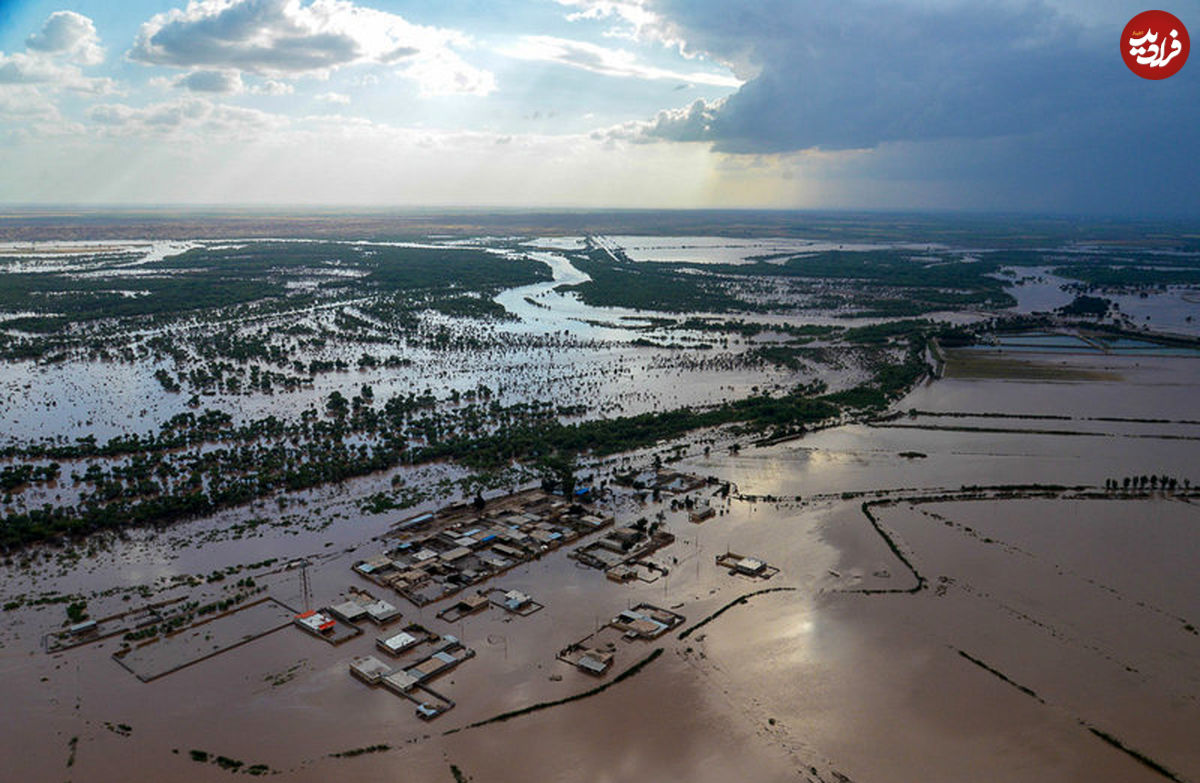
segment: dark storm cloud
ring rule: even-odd
[[[1090,208],[1117,203],[1175,212],[1200,211],[1197,127],[1200,117],[1199,65],[1191,63],[1175,77],[1159,82],[1145,81],[1128,72],[1120,58],[1117,40],[1127,18],[1114,18],[1112,25],[1087,28],[1041,4],[960,3],[922,4],[769,0],[752,3],[663,0],[652,4],[666,22],[668,34],[684,41],[689,50],[704,52],[730,63],[748,82],[721,103],[700,103],[660,114],[641,130],[646,137],[678,141],[711,141],[716,150],[736,154],[788,153],[802,150],[886,148],[865,163],[874,174],[908,179],[953,178],[978,186],[1061,194],[1054,202],[1069,208]]]

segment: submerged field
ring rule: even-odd
[[[1200,608],[1194,571],[1200,419],[1190,401],[1200,380],[1185,302],[1196,256],[1104,247],[1016,247],[1000,232],[967,243],[948,234],[816,227],[810,235],[648,236],[614,228],[606,233],[433,233],[363,239],[136,239],[95,235],[89,244],[10,245],[0,253],[4,475],[0,647],[6,704],[0,730],[12,748],[11,773],[23,779],[226,780],[230,774],[276,774],[287,780],[626,779],[869,781],[947,780],[1198,780],[1200,763],[1188,731],[1197,719]],[[675,537],[623,584],[566,557],[585,538],[505,571],[484,586],[526,591],[545,608],[523,617],[493,607],[450,624],[436,617],[448,602],[419,607],[353,573],[352,564],[378,556],[391,526],[421,512],[542,482],[547,488],[589,487],[618,527],[646,519]],[[406,623],[457,637],[476,654],[434,684],[455,708],[426,724],[406,699],[348,676],[351,657],[378,653],[375,627],[337,647],[279,623],[277,604],[305,607],[305,590],[320,607],[365,588],[398,606]],[[599,680],[555,659],[559,650],[641,602],[684,615],[682,626],[651,641],[615,641],[613,668]],[[161,603],[159,622],[49,654],[42,636],[89,617],[111,628]],[[1049,274],[1062,304],[1095,309],[1080,289],[1110,302],[1103,315],[1033,314]],[[729,573],[714,560],[728,551],[761,558],[779,572],[766,580]],[[646,487],[661,465],[712,481],[688,492]],[[1170,335],[1127,316],[1133,301],[1170,312]],[[696,524],[688,512],[704,502],[716,513]]]

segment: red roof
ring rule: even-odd
[[[336,625],[336,621],[332,619],[326,619],[328,620],[316,626],[317,630],[322,631],[328,630],[334,628]],[[306,620],[318,615],[326,616],[314,610],[309,610],[296,616],[298,620]]]

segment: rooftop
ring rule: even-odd
[[[336,626],[336,621],[327,614],[315,610],[311,610],[296,616],[295,621],[303,627],[315,633],[322,634],[333,630]]]
[[[399,652],[412,646],[419,642],[418,638],[406,632],[401,632],[386,639],[382,638],[377,642],[390,652]]]
[[[375,683],[392,672],[392,667],[372,656],[360,656],[353,659],[350,664],[351,673],[369,683]]]

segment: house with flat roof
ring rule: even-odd
[[[336,617],[350,623],[363,619],[367,613],[363,606],[358,601],[352,600],[347,601],[334,605],[329,608],[331,613]]]
[[[499,598],[493,598],[493,603],[510,613],[522,616],[527,616],[543,609],[544,605],[536,601],[532,597],[520,590],[513,589],[504,591],[500,588],[492,590],[492,594],[500,593]]]
[[[401,616],[400,611],[393,605],[387,602],[380,600],[376,600],[366,604],[362,607],[367,616],[373,621],[379,624],[387,623]]]
[[[610,623],[612,627],[625,633],[626,638],[653,639],[682,623],[685,618],[680,614],[648,604],[642,603],[631,609],[620,612]]]
[[[753,576],[761,575],[766,570],[766,562],[752,557],[743,557],[734,564],[734,569],[740,573]]]
[[[438,618],[451,622],[456,622],[464,617],[485,610],[490,604],[490,599],[483,593],[473,593],[458,600],[453,604],[437,614]]]
[[[480,562],[492,569],[496,571],[504,570],[512,565],[512,561],[497,554],[490,554],[485,552],[479,555]]]
[[[381,555],[359,563],[355,567],[356,570],[365,575],[377,575],[385,571],[390,570],[395,567],[391,559],[385,555]]]
[[[380,637],[375,641],[378,647],[393,656],[397,656],[420,643],[421,639],[405,631],[399,633],[389,637]]]
[[[507,591],[504,595],[503,606],[510,611],[518,611],[532,602],[532,597],[516,589]]]
[[[336,628],[336,620],[328,614],[322,611],[312,610],[299,614],[294,619],[295,624],[312,634],[323,637],[331,635]]]
[[[392,673],[393,668],[382,661],[372,656],[360,656],[352,659],[349,668],[351,674],[369,685],[374,685],[380,682],[383,678]]]
[[[771,566],[760,558],[743,555],[731,552],[716,556],[716,564],[727,569],[731,574],[744,576],[759,579],[768,579],[780,572],[778,568]]]
[[[611,623],[616,628],[623,631],[628,635],[634,638],[643,638],[650,639],[655,638],[665,632],[668,628],[666,624],[654,620],[637,612],[627,610],[620,613]]]
[[[605,575],[608,580],[620,583],[628,582],[637,578],[637,570],[628,565],[621,564],[612,567],[606,570]]]
[[[576,667],[585,672],[594,676],[602,676],[611,668],[614,658],[612,653],[593,649],[589,649],[581,653],[575,660]]]
[[[72,625],[68,629],[69,634],[78,637],[88,635],[98,631],[98,623],[93,619],[88,619]]]
[[[405,694],[414,688],[418,684],[419,679],[411,675],[406,671],[402,670],[398,670],[382,678],[381,683],[388,689],[400,694]]]

